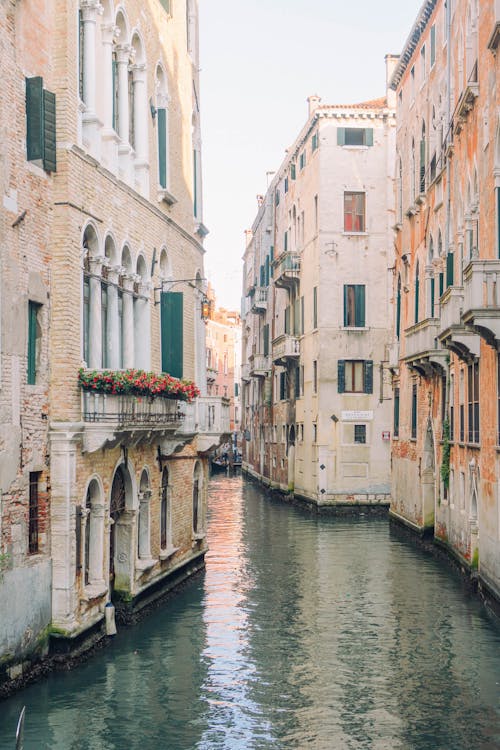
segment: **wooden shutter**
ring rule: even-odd
[[[294,301],[293,309],[293,313],[294,321],[293,319],[294,327],[294,332],[293,330],[295,336],[300,335],[300,300],[298,299]]]
[[[373,361],[364,361],[364,392],[368,394],[373,393]]]
[[[263,350],[264,356],[268,356],[269,354],[269,324],[265,324],[263,328]]]
[[[166,140],[166,109],[160,107],[157,111],[158,135],[158,157],[159,179],[159,183],[162,188],[166,189],[167,185],[167,175]],[[194,152],[195,164],[194,168],[196,173],[196,152]],[[196,192],[196,178],[195,180],[195,194]],[[195,204],[196,202],[196,194],[195,196]]]
[[[294,392],[295,397],[298,398],[300,397],[300,367],[296,367],[295,370],[295,378],[294,383],[295,387]]]
[[[48,172],[56,172],[56,99],[55,94],[44,89],[42,98],[43,104],[43,168]]]
[[[296,166],[295,164],[291,164],[290,171],[290,175],[292,180],[295,180],[296,178]]]
[[[27,159],[30,161],[38,161],[43,159],[43,80],[40,76],[39,77],[26,78],[26,107],[27,129]]]
[[[39,306],[37,304],[30,301],[28,305],[28,338],[27,361],[27,383],[33,386],[36,382],[36,344],[37,322],[37,314]]]
[[[179,378],[183,377],[183,292],[169,292],[161,294],[161,345],[162,371],[168,373],[174,377]]]
[[[284,236],[284,252],[287,252],[288,248],[288,231],[285,231]]]
[[[345,393],[345,360],[338,360],[338,393]]]
[[[365,285],[355,285],[355,325],[358,327],[365,327]]]
[[[400,403],[400,389],[395,387],[394,394],[394,437],[399,437],[399,415],[400,407],[399,409]]]
[[[285,334],[290,334],[290,306],[287,306],[285,309],[284,326],[284,330]]]
[[[373,146],[373,128],[366,128],[365,131],[365,145],[370,147]]]
[[[430,317],[434,317],[435,294],[435,281],[434,277],[431,277],[431,292]]]
[[[349,325],[348,310],[348,293],[349,287],[348,285],[344,285],[344,327],[347,327]]]
[[[447,287],[452,286],[454,282],[454,254],[450,252],[447,256],[446,261],[446,283]]]
[[[340,147],[345,145],[345,128],[337,128],[337,143]]]
[[[268,256],[266,257],[265,266],[265,287],[269,286],[270,280],[270,257]]]
[[[266,266],[262,265],[260,267],[260,285],[261,287],[265,286],[265,267]]]

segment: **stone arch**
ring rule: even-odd
[[[108,24],[112,23],[115,17],[115,12],[112,0],[102,0],[101,4],[103,9],[102,18],[102,24]]]
[[[119,259],[118,255],[117,244],[113,235],[111,232],[108,232],[105,237],[104,246],[104,253],[108,261],[110,266],[115,266],[119,264]]]
[[[97,475],[93,475],[89,480],[85,492],[85,501],[83,507],[81,537],[83,541],[82,549],[83,555],[82,564],[84,585],[103,588],[104,584],[103,558],[104,552],[104,491],[101,478]]]
[[[434,259],[434,243],[432,235],[431,234],[429,238],[428,257],[428,263],[431,264]]]
[[[118,30],[118,37],[120,45],[124,45],[128,43],[129,37],[129,25],[126,10],[123,5],[120,4],[116,9],[115,21],[115,25]]]
[[[146,260],[142,252],[138,254],[136,265],[136,273],[140,278],[142,282],[147,282],[149,279],[149,273]]]
[[[121,265],[125,270],[126,274],[131,274],[133,270],[132,254],[130,248],[128,244],[124,244],[122,249],[121,256]]]
[[[101,244],[99,234],[97,228],[90,220],[83,229],[82,234],[82,247],[84,251],[84,256],[86,253],[90,257],[95,258],[100,255]]]
[[[135,534],[134,511],[137,504],[137,494],[133,474],[127,461],[121,460],[115,468],[109,496],[109,583],[111,591],[115,590],[124,593],[131,593],[133,586],[133,581],[135,554],[134,538]]]
[[[165,246],[160,250],[160,257],[159,268],[160,276],[162,280],[169,280],[173,279],[173,274],[171,258]]]

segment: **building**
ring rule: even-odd
[[[5,469],[2,490],[2,554],[9,554],[7,576],[39,566],[39,598],[43,600],[45,639],[56,652],[80,649],[103,635],[106,604],[113,601],[121,618],[126,619],[203,566],[206,549],[205,527],[208,454],[229,432],[229,410],[222,396],[206,395],[203,242],[206,231],[202,214],[197,3],[193,0],[173,4],[167,0],[112,2],[54,0],[50,5],[3,4],[2,38],[10,45],[7,66],[17,71],[14,83],[2,94],[3,122],[10,122],[14,145],[1,143],[11,171],[1,190],[9,213],[3,224],[3,269],[10,269],[1,293],[4,315],[17,318],[24,334],[3,351],[5,368],[18,368],[5,376],[5,432],[10,432],[9,450],[17,468],[13,477]],[[15,676],[23,643],[6,664],[8,676]],[[51,591],[48,621],[46,591]],[[13,444],[20,437],[23,454]],[[36,581],[25,585],[27,597]],[[37,529],[38,549],[31,547]],[[156,394],[169,389],[170,399]],[[176,380],[157,379],[167,373]]]
[[[395,114],[390,96],[356,105],[321,105],[319,97],[309,97],[309,118],[273,179],[265,197],[259,198],[259,212],[247,239],[244,274],[243,366],[244,390],[244,460],[248,471],[279,489],[319,505],[388,503],[390,494],[390,459],[391,381],[387,365],[392,274],[392,219],[388,210],[392,204],[395,131]],[[387,69],[391,73],[395,60],[387,57]]]
[[[499,436],[499,306],[497,285],[500,251],[499,231],[500,137],[497,46],[500,36],[500,5],[496,2],[424,1],[391,80],[397,99],[397,190],[394,345],[391,351],[394,391],[393,490],[392,515],[420,533],[430,533],[498,598],[500,593]]]

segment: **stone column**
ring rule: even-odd
[[[135,359],[134,308],[133,287],[136,280],[136,275],[130,274],[125,277],[124,283],[123,304],[123,350],[124,366],[126,369],[135,367]]]
[[[131,47],[127,44],[116,46],[118,75],[118,133],[123,144],[129,144],[129,106],[128,83],[128,69],[131,52]]]
[[[139,285],[139,298],[135,298],[135,315],[134,326],[135,348],[135,359],[137,367],[147,370],[151,369],[151,333],[150,304],[151,286],[150,282],[141,282]]]
[[[116,522],[115,541],[116,558],[115,561],[115,577],[114,586],[118,591],[133,593],[133,578],[135,567],[135,548],[134,541],[137,510],[133,509],[126,509],[119,517]]]
[[[150,559],[151,555],[150,546],[150,509],[151,491],[147,489],[146,491],[139,493],[139,528],[138,551],[138,557],[141,559]]]
[[[82,15],[83,30],[83,99],[86,106],[86,111],[91,114],[95,114],[96,110],[96,27],[97,17],[102,11],[102,7],[98,0],[81,0],[80,7]]]
[[[105,587],[105,583],[103,566],[104,556],[104,533],[105,525],[104,521],[105,513],[105,509],[104,504],[98,503],[93,503],[87,523],[90,523],[90,540],[89,563],[89,583],[93,585]]]
[[[118,301],[118,290],[117,286],[119,277],[124,270],[119,266],[115,266],[108,269],[108,302],[107,331],[108,358],[109,368],[115,370],[120,368],[120,339]]]
[[[100,276],[103,262],[107,259],[103,256],[89,258],[91,276],[89,280],[90,294],[89,337],[89,360],[88,365],[90,369],[98,369],[102,367],[102,325],[101,302],[101,280]]]
[[[432,304],[432,289],[433,269],[432,265],[425,266],[425,317],[430,318],[434,317],[434,309],[436,301],[436,288],[434,291],[434,304]]]
[[[118,136],[114,129],[113,120],[114,93],[113,78],[113,46],[119,34],[119,29],[113,23],[109,23],[102,26],[101,30],[103,50],[103,64],[102,73],[104,96],[104,107],[103,116],[104,124],[103,139],[105,142],[105,156],[107,164],[112,171],[117,171],[117,150]]]

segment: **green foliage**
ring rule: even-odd
[[[450,467],[450,451],[451,453],[449,422],[447,418],[443,423],[442,452],[441,477],[445,488],[449,489]]]

